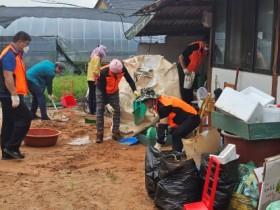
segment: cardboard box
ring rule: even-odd
[[[197,166],[200,166],[201,158],[201,154],[204,153],[213,153],[217,152],[220,146],[220,133],[215,128],[208,130],[208,134],[204,136],[200,134],[195,138],[185,139],[181,140],[183,141],[184,149],[186,153],[188,159],[193,158]]]
[[[267,206],[271,203],[275,201],[280,200],[280,154],[276,156],[269,158],[267,158],[264,164],[264,175],[262,187],[259,202],[258,210],[265,210]]]
[[[258,185],[259,195],[261,194],[261,191],[263,179],[263,175],[264,167],[262,166],[263,167],[259,167],[254,169],[254,173],[258,181]]]

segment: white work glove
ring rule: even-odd
[[[135,97],[138,98],[141,96],[141,93],[136,90],[134,92]]]
[[[157,142],[156,143],[154,147],[156,149],[160,152],[161,152],[161,147],[162,145]]]
[[[48,96],[49,100],[54,100],[55,98],[56,97],[52,94],[50,95],[49,93]]]
[[[14,108],[18,107],[20,103],[20,99],[18,95],[11,95],[12,105],[13,109]]]
[[[115,113],[115,111],[113,107],[109,104],[108,105],[107,103],[106,108],[110,113],[114,115]]]
[[[185,75],[190,75],[191,73],[191,71],[190,71],[186,68],[183,69]]]

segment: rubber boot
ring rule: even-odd
[[[102,143],[103,141],[103,133],[99,132],[97,134],[96,143]]]
[[[122,139],[122,137],[119,130],[115,131],[114,131],[112,135],[112,139],[116,141],[118,141]]]

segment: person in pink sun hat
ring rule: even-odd
[[[92,52],[90,56],[90,59],[88,63],[87,76],[87,80],[89,91],[88,101],[90,114],[94,115],[95,113],[96,115],[96,78],[100,71],[101,65],[101,61],[106,55],[105,50],[106,52],[106,47],[103,45],[99,45],[99,46],[95,48]]]
[[[97,136],[96,143],[103,143],[104,123],[104,115],[105,107],[113,116],[112,139],[118,141],[121,139],[120,130],[119,131],[120,125],[120,111],[119,88],[118,86],[123,76],[130,86],[136,97],[140,97],[140,93],[136,90],[136,86],[132,78],[128,72],[126,68],[121,61],[117,59],[113,59],[109,65],[105,66],[100,70],[100,74],[96,81],[96,97],[97,103],[96,118]]]

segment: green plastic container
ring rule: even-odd
[[[156,129],[154,127],[150,127],[147,131],[146,136],[146,138],[156,138]]]
[[[141,102],[139,102],[135,100],[133,102],[133,109],[134,121],[135,125],[137,125],[141,124],[141,123],[145,118],[146,114],[146,110],[147,108],[145,104]]]
[[[140,143],[146,145],[150,145],[154,146],[156,142],[156,138],[147,138],[147,136],[142,134],[138,134],[138,136],[137,136]],[[172,145],[172,136],[170,135],[168,135],[167,140],[165,144],[162,146],[168,146]]]
[[[266,210],[280,210],[280,200],[273,202],[268,206],[267,206]]]
[[[94,124],[96,123],[96,119],[86,118],[85,119],[85,123],[89,123]]]
[[[140,143],[146,145],[150,145],[154,146],[156,142],[156,129],[153,127],[151,127],[147,129],[146,135],[140,134],[138,135],[138,139]],[[167,140],[165,144],[162,146],[168,146],[172,145],[172,135],[168,135]]]
[[[202,75],[198,75],[200,76],[197,76],[197,89],[201,87],[204,87],[204,84],[206,80],[206,76]]]

